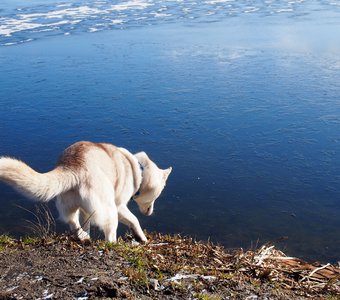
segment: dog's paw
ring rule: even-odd
[[[141,244],[147,244],[148,243],[148,239],[146,237],[145,239],[140,241]]]
[[[138,240],[134,239],[131,241],[132,246],[137,246],[143,244],[141,245],[146,244],[147,244],[148,240],[147,239],[143,240],[139,239]]]
[[[88,233],[81,229],[79,230],[78,231],[77,236],[80,241],[86,243],[86,242],[90,242],[91,240],[91,239]]]
[[[138,231],[132,230],[133,236],[135,240],[139,242],[144,244],[148,241],[143,231],[141,230]]]
[[[143,234],[139,236],[139,239],[140,243],[145,244],[149,241],[148,240],[144,233]]]
[[[85,246],[88,246],[92,244],[92,242],[90,238],[86,239],[80,240],[80,243]]]

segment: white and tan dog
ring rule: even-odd
[[[128,202],[132,198],[136,201],[142,213],[149,216],[153,213],[154,202],[162,192],[172,168],[161,170],[149,158],[143,151],[134,155],[127,150],[110,144],[86,142],[79,142],[72,145],[64,151],[57,164],[56,168],[49,172],[43,174],[35,171],[22,161],[6,157],[0,157],[0,179],[30,198],[46,202],[57,196],[56,205],[62,220],[70,225],[71,230],[75,232],[81,240],[90,238],[88,232],[89,227],[81,228],[80,219],[89,220],[103,230],[106,241],[116,242],[116,233],[119,221],[130,227],[135,234],[140,240],[146,243],[147,239],[140,226],[138,219],[127,207]]]

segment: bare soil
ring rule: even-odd
[[[140,245],[127,236],[114,245],[100,241],[95,241],[83,244],[66,235],[41,238],[28,238],[17,240],[4,236],[0,237],[0,299],[183,299],[340,299],[340,268],[330,265],[312,265],[298,259],[288,257],[274,247],[267,245],[253,251],[226,251],[223,247],[206,243],[197,242],[191,239],[178,236],[165,236],[154,234],[149,236],[150,242],[145,245]]]

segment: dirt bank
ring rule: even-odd
[[[189,238],[154,234],[149,236],[150,242],[145,245],[139,245],[128,237],[119,240],[118,244],[109,244],[102,241],[95,241],[84,245],[68,236],[53,236],[45,238],[28,238],[16,240],[4,236],[0,236],[0,299],[102,299],[106,298],[147,299],[305,299],[313,297],[315,299],[340,299],[340,268],[330,265],[312,265],[295,258],[290,258],[272,246],[264,246],[254,251],[227,251],[222,247],[206,243],[196,242]]]

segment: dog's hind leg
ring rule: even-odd
[[[69,225],[71,232],[74,232],[79,239],[83,241],[84,240],[89,240],[90,238],[88,233],[82,229],[79,219],[79,214],[80,212],[79,207],[77,204],[77,194],[70,192],[61,195],[57,197],[56,206],[60,215],[60,219]]]
[[[87,231],[84,230],[81,225],[79,219],[80,210],[79,209],[73,213],[70,213],[68,219],[68,223],[72,232],[75,232],[76,235],[81,241],[90,240],[90,237]]]
[[[118,220],[117,214],[116,213],[115,217],[111,218],[108,221],[103,227],[103,229],[105,236],[105,240],[109,242],[116,242],[117,238],[117,234]]]
[[[95,214],[94,219],[96,223],[103,231],[105,236],[105,240],[109,242],[116,242],[117,238],[118,216],[117,209],[114,203],[114,199],[110,198],[110,203],[106,202],[106,205],[104,205],[98,210],[97,210]]]
[[[98,226],[104,233],[106,241],[111,242],[116,242],[117,238],[118,216],[117,208],[115,202],[115,195],[114,190],[110,182],[105,179],[106,178],[101,178],[101,182],[96,182],[96,184],[92,184],[90,189],[86,188],[80,190],[80,194],[83,200],[83,210],[94,213],[90,216],[92,222]]]

